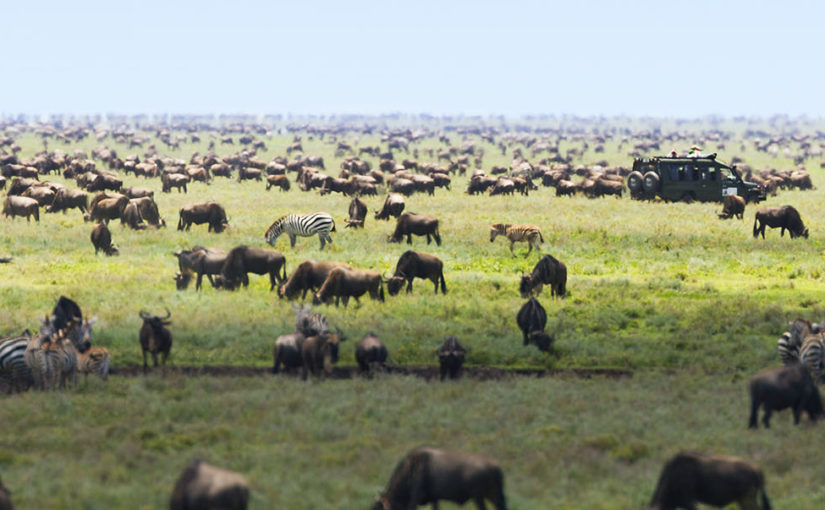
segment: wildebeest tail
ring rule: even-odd
[[[442,273],[440,275],[440,283],[442,294],[446,294],[447,292],[446,284],[444,276],[442,270]]]
[[[282,265],[282,280],[285,281],[287,280],[287,272],[286,265],[286,261],[284,258],[284,261]]]
[[[177,226],[177,230],[183,230],[183,224],[182,211],[180,211],[179,214],[179,221]]]
[[[386,301],[385,300],[384,288],[383,279],[379,280],[379,300],[382,302]]]
[[[771,506],[768,498],[767,497],[764,487],[761,490],[761,504],[763,508],[763,510],[771,510]]]
[[[755,215],[754,219],[753,230],[753,236],[754,238],[758,237],[758,230],[757,225],[758,219],[758,215]]]

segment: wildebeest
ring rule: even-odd
[[[551,285],[551,295],[563,298],[566,293],[567,271],[565,264],[546,253],[540,260],[529,275],[522,275],[519,288],[522,298],[528,298],[534,292],[539,295],[544,284]]]
[[[762,421],[765,428],[769,427],[770,418],[773,411],[792,407],[795,425],[799,423],[802,412],[807,412],[812,422],[823,415],[823,407],[819,392],[807,368],[801,363],[794,363],[786,366],[764,370],[752,378],[749,385],[751,400],[751,412],[749,420],[749,428],[758,428],[758,411],[761,405],[765,408]]]
[[[341,300],[346,308],[350,297],[355,298],[357,303],[362,295],[368,292],[371,298],[375,300],[384,301],[384,293],[383,282],[379,272],[372,270],[365,270],[337,267],[332,269],[321,287],[313,296],[313,304],[330,303],[334,296],[336,307]]]
[[[51,205],[46,208],[46,212],[54,212],[65,211],[72,208],[78,208],[84,214],[88,208],[88,197],[87,193],[81,190],[73,190],[62,188],[56,192]]]
[[[426,236],[428,245],[431,241],[431,237],[435,239],[437,245],[441,246],[441,237],[439,233],[439,222],[436,217],[429,215],[423,215],[407,212],[398,217],[396,227],[394,232],[389,238],[389,242],[400,242],[405,235],[407,238],[407,244],[412,244],[412,235]]]
[[[192,224],[199,224],[208,223],[208,232],[213,230],[217,233],[221,233],[228,225],[226,214],[224,209],[218,202],[206,202],[187,205],[180,209],[179,216],[178,230],[189,230]]]
[[[118,248],[113,245],[111,239],[111,234],[105,223],[98,223],[91,231],[90,239],[95,249],[95,254],[97,254],[100,249],[108,256],[117,255],[119,252]]]
[[[370,332],[359,342],[355,345],[355,358],[360,370],[362,373],[371,372],[377,369],[382,369],[387,359],[388,354],[386,347],[379,338]]]
[[[291,185],[288,179],[285,175],[268,175],[266,179],[267,183],[266,189],[267,191],[272,187],[279,187],[283,191],[289,191],[291,186]]]
[[[137,205],[133,202],[130,201],[124,209],[120,217],[122,226],[124,224],[135,230],[145,229],[146,227]]]
[[[760,468],[740,458],[723,456],[707,456],[683,452],[676,455],[666,463],[659,478],[656,488],[648,510],[674,510],[678,508],[695,509],[698,502],[718,507],[724,507],[732,503],[738,503],[742,510],[759,510],[758,499],[761,495],[761,510],[770,510],[771,506],[765,492],[764,483],[764,476]]]
[[[248,273],[263,275],[268,273],[270,281],[270,291],[274,289],[276,285],[286,280],[286,261],[284,256],[276,250],[257,248],[241,245],[232,249],[227,256],[221,271],[221,276],[228,282],[241,282],[245,288],[249,284]]]
[[[154,366],[158,366],[157,354],[160,354],[164,368],[172,346],[172,335],[168,327],[171,323],[170,318],[172,313],[166,308],[167,315],[163,317],[151,315],[142,310],[138,313],[143,322],[139,334],[139,338],[144,362],[143,369],[145,375],[148,369],[147,358],[147,352],[151,354]]]
[[[123,194],[127,196],[131,199],[146,197],[153,198],[154,196],[154,192],[152,189],[143,187],[127,187],[122,189]]]
[[[455,336],[448,336],[445,340],[437,352],[440,365],[440,377],[442,382],[448,374],[452,380],[458,378],[466,354],[466,350],[458,341]]]
[[[364,226],[364,221],[368,210],[366,203],[357,197],[353,197],[348,209],[349,218],[346,222],[346,227],[363,228]]]
[[[802,236],[807,239],[809,234],[807,226],[805,227],[797,210],[791,206],[788,205],[780,207],[762,207],[758,209],[755,215],[753,230],[753,237],[757,238],[760,233],[765,239],[765,227],[777,228],[781,228],[780,236],[784,236],[784,231],[787,229],[791,238]]]
[[[328,375],[332,374],[333,366],[338,360],[339,343],[346,339],[336,333],[328,333],[311,337],[305,339],[301,347],[302,359],[302,379],[306,380],[309,373],[315,376],[321,376],[322,372]]]
[[[226,252],[215,248],[205,248],[196,246],[191,250],[181,250],[174,253],[178,258],[180,273],[176,278],[179,290],[185,289],[193,273],[197,275],[196,286],[196,290],[200,290],[202,283],[202,278],[205,274],[214,288],[217,286],[215,281],[211,276],[221,274],[227,258]]]
[[[22,193],[21,196],[35,199],[41,207],[45,207],[49,205],[53,202],[55,196],[55,192],[50,186],[31,186]]]
[[[272,372],[275,374],[279,373],[280,367],[283,363],[284,369],[289,370],[299,368],[303,365],[302,352],[302,346],[306,336],[297,331],[293,333],[279,336],[275,343],[273,353],[273,368]]]
[[[163,173],[161,177],[162,185],[162,193],[169,193],[173,187],[177,188],[180,193],[183,189],[184,194],[187,192],[187,185],[190,181],[190,176],[179,173]]]
[[[411,250],[408,250],[402,254],[397,263],[394,275],[387,280],[387,290],[391,296],[397,295],[406,280],[407,283],[406,292],[411,293],[414,278],[428,279],[434,283],[434,290],[437,295],[440,281],[442,294],[446,294],[447,290],[443,272],[443,263],[439,258],[433,255]]]
[[[11,493],[2,483],[0,480],[0,510],[15,510],[11,500]]]
[[[120,218],[124,210],[129,203],[128,197],[121,195],[120,196],[111,198],[104,198],[97,200],[93,200],[89,210],[84,216],[84,221],[102,221],[108,224],[109,221]]]
[[[39,223],[39,205],[37,201],[31,198],[19,196],[9,195],[4,202],[3,213],[5,217],[25,216],[28,222],[30,222],[30,217],[34,217],[35,221]]]
[[[300,264],[286,282],[279,287],[279,296],[291,299],[297,297],[298,293],[302,293],[301,300],[305,299],[308,290],[314,291],[322,286],[331,271],[337,267],[352,269],[350,265],[342,262],[306,260]]]
[[[723,211],[718,216],[722,219],[728,219],[735,216],[739,219],[743,219],[746,202],[744,198],[738,195],[726,195],[723,200]]]
[[[249,488],[248,483],[244,477],[238,473],[219,468],[198,460],[191,463],[186,467],[178,479],[172,493],[170,503],[170,510],[247,510],[249,501]]]
[[[166,223],[164,219],[160,217],[157,205],[151,197],[145,196],[147,197],[132,198],[129,203],[134,203],[137,207],[141,217],[148,224],[156,228],[166,227]]]
[[[386,198],[380,211],[375,211],[375,219],[382,220],[388,220],[390,216],[397,218],[401,215],[405,207],[405,201],[402,195],[395,193],[390,193]]]
[[[546,326],[547,318],[546,311],[535,297],[531,297],[520,309],[517,315],[517,323],[523,334],[523,345],[527,345],[531,342],[535,343],[540,350],[547,351],[554,340],[551,335],[547,335],[544,331]]]
[[[432,504],[434,510],[438,508],[438,501],[442,500],[454,502],[460,505],[472,500],[479,510],[485,510],[485,500],[492,502],[496,510],[507,510],[504,492],[504,483],[502,470],[497,462],[482,455],[438,449],[429,447],[420,447],[411,451],[399,462],[390,479],[385,490],[373,503],[372,510],[413,510],[421,505]]]

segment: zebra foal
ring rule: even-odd
[[[539,227],[530,224],[516,225],[499,223],[490,226],[490,242],[493,242],[498,235],[505,236],[510,242],[510,250],[512,255],[515,256],[514,249],[514,243],[523,241],[528,243],[528,251],[525,255],[525,259],[529,255],[534,247],[540,252],[541,251],[539,242],[543,243],[544,241]]]
[[[320,242],[320,247],[322,250],[326,242],[332,243],[332,239],[329,232],[336,232],[334,221],[331,215],[321,212],[320,213],[306,214],[302,215],[296,214],[290,214],[282,216],[273,222],[271,226],[265,231],[265,239],[270,245],[274,246],[279,236],[285,233],[289,236],[290,241],[290,245],[294,248],[297,236],[308,237],[318,234]]]

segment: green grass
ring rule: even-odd
[[[366,508],[404,451],[422,443],[486,453],[502,461],[512,508],[638,508],[648,501],[663,461],[681,448],[740,455],[762,464],[776,508],[820,508],[825,498],[820,482],[825,473],[816,461],[817,428],[804,425],[795,429],[783,414],[770,432],[746,433],[745,379],[758,370],[778,363],[774,341],[797,315],[822,321],[825,209],[818,191],[781,193],[766,205],[794,204],[811,232],[810,240],[791,240],[770,229],[765,240],[751,238],[753,206],[748,206],[745,221],[716,219],[719,204],[651,204],[622,199],[556,198],[549,188],[516,198],[464,195],[468,177],[455,177],[452,190],[407,199],[407,210],[439,216],[443,243],[439,248],[415,237],[412,248],[436,254],[444,261],[449,294],[433,296],[431,284],[416,279],[414,295],[321,310],[354,341],[371,330],[385,341],[396,364],[435,364],[435,351],[445,336],[454,334],[469,348],[468,363],[517,368],[626,368],[636,371],[632,380],[536,379],[442,385],[404,378],[304,383],[288,378],[163,378],[94,380],[74,391],[0,398],[0,422],[20,433],[0,438],[0,472],[20,508],[162,508],[182,465],[197,456],[247,474],[254,488],[253,508]],[[0,255],[13,254],[14,264],[0,265],[0,335],[36,327],[61,293],[78,301],[87,316],[98,315],[94,342],[110,349],[115,367],[140,363],[138,310],[172,311],[173,364],[269,366],[274,339],[293,329],[293,308],[268,290],[268,278],[252,275],[250,288],[236,292],[174,290],[175,250],[198,244],[226,249],[242,243],[264,247],[263,232],[276,217],[289,212],[329,211],[339,226],[330,250],[319,251],[317,238],[299,240],[294,250],[284,237],[275,247],[285,254],[290,273],[304,259],[340,260],[389,274],[408,245],[386,243],[395,223],[367,219],[363,232],[343,228],[349,199],[297,190],[266,192],[263,183],[216,179],[212,185],[193,183],[188,194],[161,194],[159,181],[125,177],[125,184],[151,186],[170,229],[136,231],[110,224],[120,257],[95,256],[88,238],[91,229],[78,212],[41,216],[40,224],[0,219]],[[519,274],[535,265],[538,255],[511,257],[505,240],[490,243],[487,224],[504,221],[537,223],[545,234],[544,250],[567,263],[569,298],[560,301],[541,295],[557,343],[551,355],[523,347],[514,316],[523,302],[517,291]],[[177,211],[183,204],[215,199],[225,205],[231,226],[224,234],[208,234],[204,226],[176,232]],[[723,151],[719,158],[741,155],[755,168],[792,168],[790,161],[756,152]],[[304,136],[305,153],[324,156],[329,174],[337,175],[340,158],[333,158],[334,144]],[[586,153],[582,161],[629,165],[631,160],[614,140],[603,154]],[[493,146],[480,141],[485,150],[484,169],[511,161]],[[260,159],[284,153],[292,137],[266,139],[269,150]],[[187,159],[194,150],[205,152],[208,136],[203,142],[160,153]],[[43,146],[33,134],[19,137],[25,158]],[[662,122],[662,129],[691,133],[707,126]],[[727,147],[738,148],[745,124],[736,124]],[[808,165],[820,190],[825,179],[816,162]],[[351,343],[344,346],[341,363],[354,364]],[[100,144],[87,140],[62,149],[88,149]],[[366,198],[371,210],[379,207],[384,197]],[[377,145],[378,138],[361,136],[360,145]],[[122,156],[135,152],[106,140]],[[581,142],[564,139],[561,152]],[[236,150],[218,145],[219,155]],[[439,147],[433,139],[421,147]]]

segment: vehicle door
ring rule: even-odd
[[[697,192],[697,199],[701,201],[721,201],[723,196],[723,184],[718,165],[712,164],[703,164],[699,166],[699,174],[700,180]]]
[[[722,196],[733,195],[739,195],[746,198],[747,193],[744,184],[730,168],[720,166],[719,168],[722,190]]]

